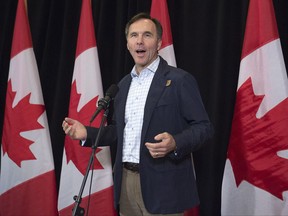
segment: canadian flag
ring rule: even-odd
[[[37,216],[57,215],[57,206],[56,183],[50,136],[38,71],[32,44],[31,34],[26,9],[25,0],[19,0],[16,14],[10,64],[7,87],[5,110],[1,151],[0,203],[0,215],[7,216],[11,215],[18,216],[20,215]]]
[[[176,66],[176,62],[173,44],[171,28],[170,24],[170,20],[167,3],[166,0],[152,0],[151,7],[150,15],[155,18],[159,20],[162,26],[163,30],[162,43],[161,47],[159,51],[159,55],[160,55],[167,61],[169,65],[177,67]]]
[[[90,118],[97,108],[97,100],[103,97],[103,93],[100,69],[98,58],[98,54],[96,46],[96,41],[90,0],[82,0],[82,7],[78,33],[78,37],[74,69],[71,88],[69,111],[69,117],[76,119],[88,126]],[[98,147],[94,157],[93,174],[91,169],[85,186],[80,207],[84,208],[86,214],[92,215],[107,216],[117,215],[113,205],[113,190],[112,169],[110,151],[110,147]],[[81,147],[78,141],[72,140],[67,136],[65,140],[59,191],[58,207],[59,215],[71,215],[74,205],[73,197],[78,195],[89,161],[92,152],[92,148]],[[99,126],[103,115],[102,113],[93,121],[92,126]],[[91,181],[91,174],[93,179]]]
[[[170,65],[176,67],[176,62],[173,44],[172,34],[171,29],[169,13],[168,9],[167,2],[166,0],[152,0],[151,7],[150,15],[160,21],[161,24],[163,29],[162,43],[161,47],[159,51],[159,55],[165,59],[168,63]],[[184,214],[186,216],[195,216],[199,215],[198,211],[198,207],[196,207],[186,211]]]
[[[246,28],[242,53],[234,114],[230,139],[222,187],[222,215],[260,215],[288,215],[288,134],[287,130],[288,126],[288,81],[279,37],[277,27],[272,0],[250,0],[250,2],[246,24]]]

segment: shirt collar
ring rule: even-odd
[[[145,68],[143,70],[140,74],[144,71],[147,70],[153,73],[155,73],[159,65],[160,61],[160,57],[158,56],[152,63]],[[132,69],[131,74],[132,78],[140,76],[137,73],[135,67],[137,66],[133,65],[135,66]]]

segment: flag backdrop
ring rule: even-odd
[[[173,44],[172,34],[171,30],[170,19],[166,0],[152,0],[151,7],[150,15],[155,18],[159,20],[162,25],[163,30],[162,43],[161,47],[159,51],[159,55],[160,55],[167,61],[169,65],[177,67],[176,66],[176,62]]]
[[[159,20],[162,25],[163,30],[162,43],[161,47],[159,51],[159,55],[160,55],[167,61],[169,65],[176,67],[176,61],[173,44],[172,33],[171,29],[169,13],[168,9],[167,2],[166,0],[152,0],[151,7],[150,15],[155,18]],[[197,216],[199,213],[198,207],[195,207],[185,212],[185,216]]]
[[[235,108],[229,145],[222,187],[222,215],[262,215],[288,215],[288,115],[288,84],[287,77],[274,11],[272,0],[250,0],[240,67]]]
[[[103,97],[102,83],[95,36],[91,5],[90,0],[83,0],[79,27],[74,69],[71,88],[69,111],[69,117],[76,119],[86,125],[89,125],[89,121],[92,115],[97,108],[97,102],[99,98]],[[92,150],[92,148],[80,147],[79,141],[73,140],[66,136],[65,140],[61,174],[58,204],[59,215],[70,215],[74,206],[74,202],[73,197],[78,194],[87,168]],[[98,147],[94,159],[92,188],[89,211],[89,215],[110,216],[115,215],[115,211],[113,205],[113,190],[112,169],[110,151],[110,147]],[[91,171],[90,171],[83,194],[80,206],[87,212],[87,205],[91,176]],[[99,126],[103,112],[93,121],[92,126]]]
[[[4,123],[1,150],[0,202],[0,215],[6,216],[11,215],[32,215],[36,216],[57,215],[57,206],[56,183],[53,158],[48,124],[40,82],[35,56],[33,50],[29,24],[26,11],[25,0],[19,0],[16,15],[15,22],[7,87]]]

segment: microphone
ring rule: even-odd
[[[100,112],[101,110],[105,110],[107,109],[109,105],[111,100],[113,100],[117,93],[119,89],[118,85],[112,84],[108,89],[106,92],[105,97],[100,99],[98,102],[98,107],[92,116],[90,120],[90,123],[92,123],[95,118]]]

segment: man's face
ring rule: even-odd
[[[138,74],[139,73],[146,67],[156,59],[158,55],[158,50],[159,50],[161,46],[162,40],[158,39],[157,36],[156,26],[155,25],[151,20],[147,19],[141,19],[131,24],[127,37],[127,47],[134,60],[136,66],[136,70]]]

